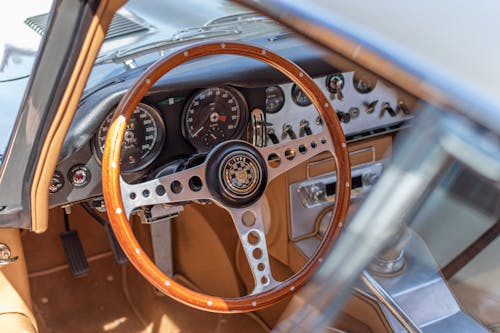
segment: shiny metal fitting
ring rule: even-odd
[[[18,257],[18,256],[11,258],[11,252],[8,246],[2,243],[0,243],[0,267],[11,263],[17,261]]]

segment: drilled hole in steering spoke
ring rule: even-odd
[[[260,237],[259,233],[255,231],[252,231],[248,234],[247,239],[248,243],[252,245],[257,245],[260,241]]]
[[[143,190],[142,194],[144,198],[148,198],[150,195],[150,191],[148,189],[144,189],[146,190]]]
[[[294,149],[292,148],[288,148],[285,152],[285,156],[288,160],[292,160],[294,159],[296,154]]]
[[[247,210],[249,211],[245,211],[242,215],[242,220],[243,224],[247,227],[252,227],[255,223],[256,219],[256,215],[253,211]]]
[[[137,196],[135,192],[133,192],[129,194],[129,198],[132,200],[134,200],[138,197]]]
[[[197,192],[201,190],[203,186],[202,180],[197,176],[194,176],[189,179],[189,186],[192,191]]]
[[[161,196],[165,195],[166,191],[165,187],[162,185],[158,185],[155,190],[156,194],[161,197]]]
[[[299,145],[298,149],[301,154],[305,154],[307,151],[307,149],[305,145],[301,144],[302,145]]]
[[[259,248],[255,248],[252,252],[253,257],[258,260],[262,258],[263,254],[263,251]]]
[[[267,285],[269,282],[269,280],[267,276],[263,276],[261,279],[261,283],[264,285]]]
[[[265,265],[264,263],[260,263],[257,265],[257,269],[260,271],[264,271],[265,269]]]
[[[179,181],[175,180],[170,184],[171,191],[176,194],[180,193],[183,189],[183,187],[182,185]]]
[[[273,168],[277,168],[281,163],[281,159],[277,154],[273,153],[270,153],[267,159],[268,161],[268,165]]]

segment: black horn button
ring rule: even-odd
[[[267,176],[265,163],[261,155],[252,146],[245,142],[241,141],[230,141],[222,144],[215,148],[209,156],[207,163],[206,176],[207,184],[212,194],[224,204],[234,207],[243,207],[253,204],[263,193],[267,184]]]

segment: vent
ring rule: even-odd
[[[139,32],[148,30],[149,27],[143,24],[141,24],[129,18],[117,13],[114,16],[108,31],[104,39],[107,40],[125,35]],[[48,16],[48,14],[42,14],[36,16],[30,17],[25,20],[25,23],[36,32],[42,36],[45,35]]]

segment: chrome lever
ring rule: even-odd
[[[14,262],[18,260],[18,256],[14,257],[11,258],[11,252],[8,246],[2,243],[0,243],[0,268],[3,266],[7,265]]]
[[[267,129],[266,116],[263,110],[256,108],[251,112],[251,141],[254,146],[259,147],[263,147],[267,146]]]

